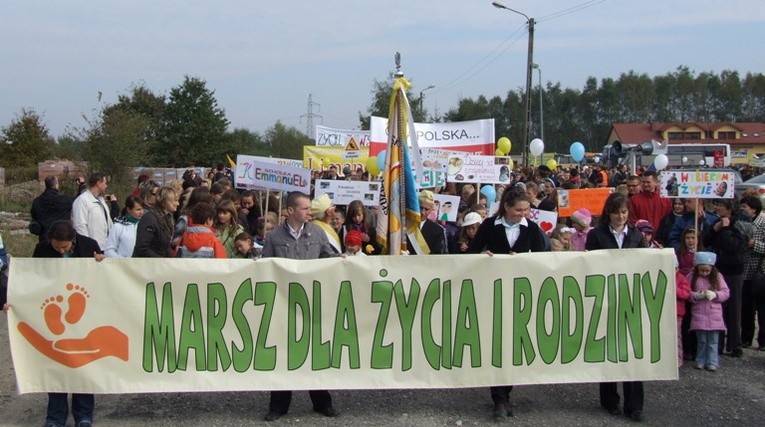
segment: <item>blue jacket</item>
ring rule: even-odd
[[[669,245],[676,250],[680,249],[680,241],[683,231],[694,226],[695,212],[689,212],[680,217],[676,218],[675,222],[669,233],[668,242],[665,242],[665,246]],[[705,212],[704,221],[698,226],[702,229],[697,231],[697,237],[700,241],[705,230],[709,229],[719,218],[717,215],[711,212]]]

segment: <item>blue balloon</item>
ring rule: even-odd
[[[380,170],[383,171],[385,170],[385,163],[387,154],[387,150],[383,150],[378,153],[377,158],[377,163]]]
[[[584,159],[585,151],[585,147],[581,142],[577,141],[571,144],[570,149],[570,153],[574,161],[580,162]]]
[[[488,204],[489,203],[493,203],[496,199],[496,191],[494,187],[494,186],[487,184],[481,188],[480,193],[485,196],[486,196]]]

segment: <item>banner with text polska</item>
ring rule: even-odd
[[[12,354],[20,392],[90,392],[97,393],[303,389],[360,389],[472,387],[493,385],[677,379],[674,264],[672,251],[640,249],[596,252],[501,255],[394,256],[298,261],[282,259],[259,260],[107,259],[99,263],[88,259],[14,259],[11,269],[9,328]]]
[[[495,144],[494,119],[480,119],[467,121],[440,123],[414,123],[414,129],[417,135],[417,142],[420,149],[431,148],[452,151],[494,156],[495,152]],[[387,143],[388,119],[383,117],[370,116],[370,156],[377,156],[379,152],[386,149]]]

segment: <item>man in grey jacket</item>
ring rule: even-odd
[[[336,254],[329,242],[325,232],[320,228],[310,222],[311,216],[311,201],[308,195],[300,192],[292,192],[287,196],[286,205],[289,217],[283,223],[267,234],[262,253],[262,258],[275,257],[303,260],[333,257]],[[269,421],[274,421],[287,413],[291,402],[292,391],[271,391],[269,411],[264,420]],[[309,394],[315,411],[329,417],[335,417],[338,413],[333,407],[330,393],[326,390],[310,390]]]

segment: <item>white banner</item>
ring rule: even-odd
[[[660,181],[660,197],[675,198],[733,198],[735,178],[733,171],[711,171],[699,170],[695,171],[694,170],[667,170],[661,172]]]
[[[418,137],[417,141],[420,149],[433,148],[477,154],[491,155],[495,154],[494,119],[483,119],[469,121],[442,123],[415,123],[414,127]],[[387,118],[371,116],[370,121],[370,155],[375,156],[387,146]]]
[[[235,182],[236,188],[253,189],[264,189],[289,192],[300,191],[308,194],[310,190],[310,171],[304,168],[280,163],[281,160],[287,163],[293,160],[287,159],[266,158],[254,156],[237,155],[237,164],[235,176]]]
[[[491,156],[474,155],[461,153],[450,154],[446,168],[448,182],[465,183],[509,184],[511,181],[510,166],[506,164],[501,164],[502,158]]]
[[[380,192],[381,183],[376,181],[372,182],[362,181],[334,180],[316,180],[314,188],[315,198],[326,193],[334,205],[347,205],[355,200],[359,200],[366,206],[379,206]]]
[[[318,146],[347,147],[351,139],[360,147],[369,147],[370,131],[355,130],[331,128],[325,126],[317,125],[315,128],[315,145]]]
[[[16,259],[11,263],[8,319],[10,343],[19,392],[65,392],[120,393],[310,389],[374,389],[477,387],[492,385],[678,379],[673,250],[636,249],[632,250],[504,255],[382,256],[310,260],[104,259]]]

